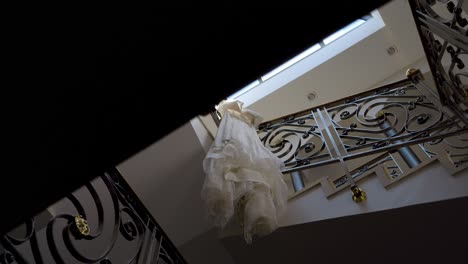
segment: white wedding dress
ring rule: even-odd
[[[250,244],[253,236],[262,236],[270,233],[278,227],[278,217],[285,208],[287,201],[287,186],[283,180],[281,170],[283,163],[266,148],[262,144],[254,128],[263,120],[256,112],[246,109],[242,109],[242,103],[238,101],[231,102],[223,101],[217,108],[223,117],[215,139],[203,163],[206,176],[202,192],[202,197],[205,202],[209,217],[214,221],[215,225],[223,228],[235,216],[243,228],[245,240]]]

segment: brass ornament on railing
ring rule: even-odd
[[[353,201],[357,203],[367,200],[367,196],[365,191],[364,191],[356,185],[354,185],[351,187],[352,197]]]
[[[422,80],[424,79],[422,74],[420,70],[419,69],[411,68],[406,71],[406,76],[407,78],[412,80],[416,78],[420,78],[418,79]]]
[[[90,229],[86,219],[81,216],[82,215],[76,215],[74,221],[75,219],[75,226],[78,232],[83,236],[88,236],[90,233]]]

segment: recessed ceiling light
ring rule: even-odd
[[[386,50],[388,55],[390,55],[390,56],[394,54],[398,51],[396,47],[396,46],[393,45],[393,46],[388,47]]]
[[[316,99],[317,95],[315,92],[312,92],[308,94],[307,97],[309,101],[312,101]]]

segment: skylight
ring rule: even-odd
[[[297,64],[328,45],[339,39],[343,37],[350,32],[364,24],[368,21],[375,16],[377,16],[381,19],[377,11],[373,11],[372,15],[368,15],[355,21],[334,33],[324,39],[318,43],[312,46],[303,52],[291,59],[269,72],[259,78],[245,87],[227,98],[231,100],[239,97],[252,89],[289,68],[292,66]]]
[[[328,37],[324,39],[323,38],[323,43],[326,45],[345,35],[345,34],[358,27],[367,21],[363,19],[359,19],[357,20],[345,27],[334,33]]]
[[[316,44],[311,47],[297,56],[283,64],[278,67],[277,68],[261,77],[262,82],[263,81],[267,80],[285,69],[289,67],[308,56],[317,51],[321,48],[321,44]]]
[[[255,80],[255,81],[246,86],[232,95],[227,98],[230,99],[236,98],[249,90],[253,88],[261,83],[259,80]]]

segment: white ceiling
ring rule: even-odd
[[[248,107],[262,114],[266,121],[335,100],[369,89],[379,82],[401,70],[405,67],[421,59],[424,55],[415,24],[407,0],[396,0],[379,9],[380,14],[386,26],[350,48],[265,97]],[[398,50],[393,56],[388,55],[386,49],[391,46],[395,46]],[[310,103],[306,96],[311,92],[315,92],[318,97]]]

